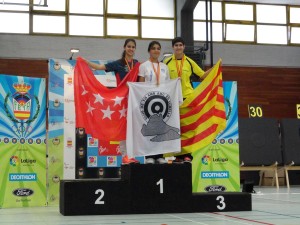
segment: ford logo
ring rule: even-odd
[[[26,188],[17,188],[19,189],[15,189],[12,193],[16,196],[22,197],[26,197],[32,195],[33,195],[34,191],[30,189]]]
[[[205,186],[205,190],[208,192],[222,192],[226,191],[226,187],[225,187],[221,185],[211,185],[206,187]]]

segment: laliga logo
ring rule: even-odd
[[[205,154],[202,158],[202,164],[206,165],[210,164],[211,161],[210,156],[206,155]]]
[[[12,156],[10,159],[10,165],[14,166],[18,166],[20,163],[19,158],[16,156]]]

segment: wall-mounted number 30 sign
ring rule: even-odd
[[[263,117],[263,113],[262,106],[260,105],[248,105],[248,110],[250,119],[251,118],[261,118]]]

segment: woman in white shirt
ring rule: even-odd
[[[153,41],[149,43],[148,50],[150,56],[148,60],[141,64],[139,68],[138,81],[141,82],[147,82],[159,85],[161,83],[170,80],[170,77],[168,67],[163,63],[158,61],[161,53],[161,44],[157,41]],[[152,155],[144,157],[146,158],[145,164],[152,164],[156,163],[163,164],[168,162],[163,158],[163,154],[159,154],[157,155]]]
[[[149,43],[148,50],[150,56],[148,60],[141,64],[139,68],[138,81],[141,82],[146,82],[160,84],[158,83],[164,82],[171,79],[170,78],[169,71],[167,65],[161,62],[159,62],[159,59],[161,51],[161,46],[159,42],[157,41],[153,41]]]

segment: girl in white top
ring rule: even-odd
[[[153,41],[149,43],[148,50],[150,56],[149,60],[148,60],[140,65],[139,69],[138,80],[140,82],[146,82],[155,84],[159,85],[159,84],[167,81],[171,79],[170,78],[168,67],[164,63],[160,62],[159,63],[159,59],[161,51],[161,46],[159,42],[157,41]],[[159,155],[154,155],[146,156],[145,159],[146,157],[145,163],[148,164],[155,164],[153,163],[164,164],[168,162],[163,158],[163,154],[157,154]]]
[[[159,59],[161,51],[161,46],[159,42],[157,41],[153,41],[149,43],[148,50],[150,56],[149,60],[148,60],[141,64],[139,68],[138,81],[141,82],[145,82],[154,83],[159,85],[159,83],[164,82],[171,79],[170,78],[169,71],[167,65],[161,62],[159,62]]]

